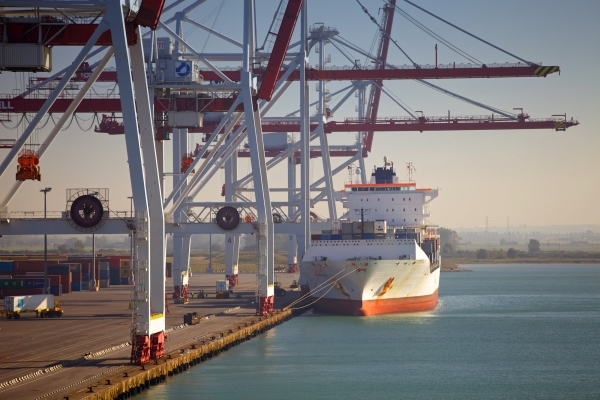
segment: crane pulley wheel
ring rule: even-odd
[[[104,211],[102,203],[98,198],[92,195],[84,195],[75,199],[71,204],[70,215],[73,222],[83,228],[92,228],[102,221]]]
[[[239,225],[240,221],[240,215],[236,208],[229,206],[225,206],[220,209],[217,213],[216,218],[217,225],[224,230],[233,230]]]

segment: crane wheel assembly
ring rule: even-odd
[[[239,225],[240,221],[240,215],[236,208],[229,206],[225,206],[220,209],[217,213],[216,218],[217,225],[222,229],[227,231],[235,229]]]
[[[79,226],[85,228],[92,228],[101,222],[104,210],[101,201],[96,197],[92,195],[84,195],[79,197],[71,204],[70,215],[73,222]]]
[[[108,195],[106,189],[69,189],[70,195],[67,204],[67,217],[71,226],[75,229],[82,232],[91,232],[101,228],[108,217]]]

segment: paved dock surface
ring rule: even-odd
[[[0,350],[0,384],[30,375],[27,379],[0,388],[0,398],[13,399],[59,398],[80,388],[84,388],[101,379],[129,367],[131,348],[127,343],[130,339],[131,312],[129,302],[132,286],[115,286],[98,292],[74,292],[57,298],[66,312],[61,318],[36,318],[34,314],[23,315],[19,320],[0,319],[0,336],[2,343]],[[239,284],[230,299],[215,299],[215,281],[223,278],[223,274],[194,274],[190,281],[190,292],[198,293],[202,289],[209,293],[208,298],[189,300],[188,304],[175,304],[169,299],[166,329],[171,331],[165,344],[166,352],[182,347],[212,332],[218,332],[231,325],[255,316],[255,298],[256,274],[239,274]],[[288,292],[286,297],[276,297],[275,308],[282,308],[300,293],[289,288],[293,280],[298,280],[299,274],[277,273],[276,278]],[[215,315],[195,325],[182,327],[184,314],[195,311],[200,315]],[[167,279],[166,286],[168,291],[172,292],[172,279]]]

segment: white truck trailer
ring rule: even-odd
[[[39,294],[37,295],[11,296],[6,296],[4,300],[4,313],[8,319],[19,319],[22,313],[31,312],[35,312],[37,317],[61,317],[64,311],[59,307],[59,302],[54,300],[54,295]]]

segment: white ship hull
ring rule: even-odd
[[[427,256],[413,240],[389,239],[365,240],[313,241],[301,265],[301,282],[308,284],[314,302],[315,312],[362,316],[391,313],[426,311],[436,307],[438,299],[439,275],[439,261],[432,264]]]

